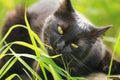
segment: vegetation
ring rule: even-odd
[[[38,37],[31,29],[29,25],[29,23],[25,16],[25,19],[27,27],[26,27],[22,25],[20,26],[23,28],[27,29],[31,38],[32,44],[30,44],[20,41],[18,41],[10,43],[6,43],[5,40],[5,39],[10,33],[13,29],[21,25],[16,25],[12,26],[6,35],[0,41],[0,45],[4,42],[6,45],[2,47],[1,46],[0,53],[3,49],[4,51],[1,53],[0,58],[1,59],[5,56],[14,55],[4,66],[1,70],[0,68],[0,78],[12,67],[17,60],[18,60],[29,70],[36,80],[38,79],[41,80],[41,78],[31,67],[27,65],[24,60],[22,60],[21,56],[28,57],[26,58],[31,58],[37,61],[41,68],[45,78],[47,80],[47,78],[45,70],[46,69],[50,72],[51,72],[55,80],[62,80],[61,75],[66,77],[68,79],[78,80],[78,78],[71,77],[67,72],[55,64],[52,60],[52,58],[55,58],[62,55],[49,56],[45,48],[45,44],[42,43]],[[119,3],[120,1],[118,0],[112,1],[114,0],[107,1],[109,0],[90,0],[92,1],[84,0],[72,0],[72,3],[73,5],[76,9],[77,10],[89,18],[95,25],[102,26],[111,24],[113,25],[112,29],[108,31],[106,35],[108,37],[104,37],[104,40],[108,47],[112,49],[113,49],[113,57],[115,52],[119,54],[115,54],[119,56],[118,58],[120,58],[120,38],[119,19],[120,21],[119,15],[120,11],[119,7],[120,7]],[[0,0],[0,27],[2,26],[5,16],[6,12],[10,10],[12,10],[18,5],[26,3],[27,5],[28,6],[37,1],[38,0],[27,0],[25,3],[24,0],[10,0],[12,1],[6,0]],[[35,51],[36,55],[37,56],[32,55],[20,54],[16,54],[11,48],[12,45],[19,45],[27,47]],[[16,76],[21,80],[21,77],[17,74],[11,74],[7,79],[7,80],[11,80],[12,78]],[[110,75],[112,64],[112,59],[110,69],[108,76]],[[11,52],[11,54],[6,54],[6,53],[9,49]],[[40,49],[36,44],[39,43],[41,47]],[[32,80],[30,75],[26,73],[29,77]],[[79,77],[79,80],[84,79]],[[48,45],[47,47],[49,47]],[[37,40],[37,43],[36,42]]]
[[[102,38],[104,39],[106,44],[107,44],[109,48],[113,49],[114,47],[114,43],[115,45],[116,38],[118,35],[120,31],[119,26],[120,28],[120,18],[119,14],[120,12],[120,8],[119,10],[120,4],[119,6],[120,1],[118,0],[89,0],[91,1],[85,0],[72,0],[72,3],[76,10],[77,10],[81,13],[85,15],[88,19],[90,19],[91,22],[97,26],[101,26],[112,25],[114,26],[108,31],[107,30],[106,37]],[[1,29],[3,22],[5,19],[6,13],[11,10],[15,10],[13,9],[18,5],[24,5],[22,4],[27,3],[27,6],[29,6],[35,2],[40,1],[38,0],[26,0],[26,3],[25,0],[10,0],[12,1],[6,0],[0,0],[0,29]],[[120,53],[120,46],[117,50],[117,53]],[[120,56],[119,54],[118,56]]]
[[[61,75],[62,76],[66,77],[68,80],[84,80],[84,78],[78,77],[71,77],[68,72],[64,70],[55,64],[55,62],[51,59],[53,58],[55,58],[62,55],[59,55],[49,56],[46,50],[45,46],[48,47],[50,47],[44,44],[43,44],[39,38],[31,29],[28,21],[27,20],[26,15],[25,13],[25,18],[26,26],[22,25],[17,25],[11,26],[11,28],[9,30],[0,42],[0,46],[3,42],[7,45],[3,46],[0,50],[0,52],[2,52],[0,56],[0,59],[4,58],[2,57],[13,55],[13,57],[11,57],[1,69],[0,72],[0,77],[1,79],[14,64],[17,60],[21,62],[31,73],[32,74],[34,79],[37,80],[42,80],[42,79],[27,63],[20,57],[24,56],[23,57],[31,58],[37,61],[43,73],[45,80],[48,80],[45,70],[48,70],[52,75],[54,79],[55,80],[62,80],[62,79]],[[13,29],[20,27],[21,26],[23,28],[27,29],[29,33],[31,41],[32,41],[32,44],[26,43],[27,42],[17,41],[9,43],[6,43],[5,40],[9,35]],[[36,55],[24,54],[19,54],[14,52],[11,47],[13,45],[19,45],[27,47],[33,50],[34,50]],[[10,80],[15,77],[18,77],[19,80],[22,80],[19,74],[14,74],[10,75],[10,76],[6,78],[6,80]],[[28,72],[26,72],[26,76],[27,74],[31,80],[32,80],[32,78]],[[6,53],[9,49],[11,52],[11,54],[6,54]],[[39,48],[37,45],[38,43],[40,46]]]

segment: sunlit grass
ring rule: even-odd
[[[0,51],[1,52],[3,52],[0,55],[0,59],[4,58],[5,56],[9,56],[13,55],[14,56],[10,58],[0,70],[0,78],[2,78],[7,72],[16,62],[17,60],[23,64],[26,68],[28,70],[29,70],[35,80],[42,80],[41,76],[36,73],[21,57],[24,57],[33,59],[37,62],[38,62],[39,65],[41,69],[44,76],[45,80],[48,80],[48,78],[46,74],[46,70],[50,72],[52,75],[54,79],[55,80],[62,80],[62,76],[66,77],[69,80],[69,79],[74,80],[82,80],[80,79],[84,80],[84,78],[78,77],[71,77],[68,72],[63,69],[56,64],[52,59],[52,58],[56,58],[62,55],[49,56],[45,47],[49,47],[47,46],[45,46],[44,43],[42,43],[40,39],[31,29],[29,23],[27,19],[26,15],[25,13],[25,18],[26,26],[17,24],[18,25],[11,26],[11,28],[9,30],[0,42],[0,45],[2,45],[2,43],[5,43],[5,46],[2,47]],[[13,29],[17,28],[20,27],[28,30],[32,43],[32,44],[27,43],[22,41],[16,41],[8,43],[5,42],[5,40],[9,35],[12,31]],[[18,45],[27,47],[34,51],[36,55],[26,54],[20,54],[13,51],[11,47],[14,45]],[[21,80],[21,77],[17,74],[13,73],[15,74],[13,74],[6,78],[7,80],[11,79],[15,77],[17,77]],[[6,54],[6,53],[9,49],[11,52],[10,54]],[[41,46],[39,47],[38,48],[38,43]],[[25,74],[29,76],[31,74]]]
[[[6,77],[6,80],[12,80],[14,77],[18,77],[19,80],[23,80],[21,78],[18,74],[14,74],[10,75],[7,79]]]
[[[90,19],[91,22],[97,26],[103,26],[111,24],[114,26],[108,31],[107,31],[106,35],[110,37],[116,38],[117,35],[120,31],[119,26],[120,28],[120,22],[119,24],[120,18],[119,14],[120,12],[119,6],[120,7],[119,3],[120,1],[118,0],[113,1],[111,0],[112,1],[104,0],[94,0],[90,1],[86,0],[71,0],[74,7],[77,11],[83,14],[89,19]],[[25,0],[10,0],[12,1],[4,0],[0,0],[0,29],[5,18],[6,12],[14,9],[17,5],[21,5],[25,3],[27,4],[27,7],[34,3],[35,2],[40,1],[38,0],[26,0],[26,3]],[[114,43],[109,42],[112,40],[109,41],[105,41],[107,44],[109,48],[110,45],[110,48],[113,48]],[[10,3],[9,6],[11,7],[6,6],[6,3]],[[14,5],[11,5],[12,4]]]
[[[1,70],[0,68],[0,78],[4,76],[7,72],[14,64],[18,59],[35,77],[35,79],[41,79],[41,77],[29,66],[22,60],[21,56],[27,57],[36,60],[41,67],[44,74],[45,79],[47,80],[47,78],[45,70],[46,69],[51,72],[55,80],[56,79],[61,79],[61,75],[67,76],[74,80],[76,78],[73,78],[66,73],[67,74],[63,74],[63,72],[66,72],[54,63],[51,58],[55,58],[60,56],[62,55],[49,56],[45,48],[45,44],[43,44],[37,35],[31,30],[28,22],[25,16],[25,22],[26,20],[27,28],[26,26],[17,24],[17,25],[11,27],[7,34],[4,37],[0,42],[0,45],[2,45],[7,37],[11,32],[11,31],[19,26],[21,26],[21,28],[23,28],[27,29],[30,35],[32,41],[32,45],[21,41],[17,41],[12,43],[8,43],[0,49],[0,53],[3,49],[3,51],[0,55],[0,59],[1,59],[6,56],[13,55],[14,55],[4,66]],[[102,1],[102,0],[95,1],[93,0],[91,3],[86,0],[72,0],[73,4],[77,10],[83,13],[91,19],[95,24],[100,25],[113,24],[114,26],[108,33],[109,35],[116,36],[116,35],[114,34],[119,32],[119,21],[120,21],[118,16],[116,14],[120,12],[119,8],[118,1],[116,2],[114,1],[108,2],[105,0]],[[7,0],[0,0],[0,3],[2,3],[2,5],[0,5],[0,10],[1,8],[0,15],[0,16],[2,22],[4,20],[2,19],[6,11],[6,9],[10,9],[10,10],[14,8],[16,4],[22,1],[23,0],[20,0],[17,2],[19,0],[15,0],[9,1]],[[36,56],[34,55],[18,54],[14,52],[11,48],[12,45],[18,45],[25,46],[35,51],[36,55]],[[119,47],[120,41],[120,35],[119,33],[116,44],[114,42],[115,45],[113,53],[117,52],[120,57],[120,45]],[[19,75],[17,74],[12,74],[7,78],[8,80],[16,76],[20,79],[21,79]],[[112,58],[109,70],[108,76],[110,76],[110,74],[112,66],[112,62],[113,58]],[[11,54],[7,54],[5,53],[9,50],[11,50]],[[42,48],[39,48],[36,43],[36,40]],[[35,1],[32,0],[27,2],[30,4]],[[0,21],[0,27],[2,24]],[[103,3],[104,1],[104,5]],[[109,11],[108,9],[109,7]],[[111,45],[110,43],[109,45]],[[76,2],[77,1],[79,2]],[[10,5],[9,3],[10,2]],[[108,5],[105,5],[106,4]],[[85,6],[87,7],[84,7]],[[112,7],[113,6],[115,7]],[[102,16],[104,17],[101,17]],[[114,57],[114,54],[113,55]],[[49,65],[46,65],[47,64]],[[51,64],[53,65],[50,65]],[[7,67],[8,66],[10,67]]]
[[[119,47],[120,50],[119,46],[120,47],[119,43],[120,45],[120,32],[119,34],[116,41],[112,55],[112,57],[110,63],[108,75],[108,79],[110,76],[112,68],[113,60],[115,57],[115,52],[116,52]],[[120,55],[120,54],[119,53],[119,55]]]

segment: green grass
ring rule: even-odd
[[[79,11],[79,12],[83,14],[89,19],[90,19],[91,22],[97,26],[104,26],[112,24],[114,26],[111,29],[107,31],[106,36],[104,40],[108,47],[112,50],[113,50],[116,38],[118,35],[120,31],[120,17],[119,15],[120,11],[119,6],[120,8],[119,2],[120,4],[120,0],[93,0],[71,0],[73,5],[75,9]],[[6,0],[0,0],[0,31],[1,33],[1,29],[3,22],[4,22],[6,13],[11,10],[14,10],[17,5],[23,5],[25,2],[27,5],[27,7],[36,2],[40,0],[26,0],[26,3],[25,0],[10,0],[12,1]],[[116,52],[117,54],[118,52],[117,56],[120,56],[120,49],[117,49]]]
[[[11,26],[11,28],[9,30],[0,42],[0,45],[4,42],[6,45],[1,48],[0,52],[3,52],[0,55],[0,59],[4,58],[3,57],[12,55],[14,56],[10,58],[6,63],[0,70],[0,78],[2,78],[7,72],[15,63],[17,60],[21,62],[26,68],[27,69],[29,70],[34,77],[32,77],[36,80],[42,80],[42,79],[27,63],[20,57],[24,57],[31,58],[38,62],[38,64],[40,67],[44,75],[45,80],[48,80],[45,69],[49,71],[52,75],[54,79],[55,80],[62,80],[62,76],[66,77],[69,80],[82,80],[85,78],[77,77],[71,77],[68,72],[63,69],[55,64],[55,62],[51,59],[53,58],[55,58],[62,55],[49,56],[46,50],[45,45],[45,44],[41,42],[40,38],[32,31],[26,17],[26,14],[25,17],[26,26],[21,25],[17,25]],[[7,43],[6,44],[5,39],[8,37],[12,30],[15,30],[13,29],[18,28],[18,26],[22,26],[21,27],[28,30],[32,44],[26,43],[27,42],[17,41],[9,43]],[[13,51],[11,48],[13,45],[19,45],[27,47],[33,50],[34,50],[36,55],[24,54],[19,54]],[[18,80],[22,80],[20,76],[19,75],[14,73],[15,74],[13,74],[6,78],[6,80],[10,80],[15,77],[17,77],[20,79]],[[6,54],[6,53],[9,49],[11,52],[11,54]],[[30,79],[32,79],[30,75],[26,73],[26,75],[28,75]],[[40,46],[39,48],[37,45],[38,43]],[[46,47],[48,47],[47,45]]]
[[[34,79],[38,79],[41,80],[41,78],[25,61],[20,57],[23,56],[29,58],[31,58],[37,61],[41,68],[45,78],[47,80],[47,78],[45,70],[46,69],[50,72],[51,72],[55,80],[62,80],[60,75],[65,76],[69,79],[77,80],[75,79],[77,78],[72,77],[64,70],[55,64],[52,60],[52,58],[55,58],[62,55],[49,56],[45,48],[46,45],[42,43],[38,36],[32,31],[29,25],[29,23],[25,17],[26,24],[27,26],[20,25],[18,24],[14,26],[12,26],[6,35],[0,41],[0,45],[2,45],[7,37],[11,32],[11,31],[19,26],[28,30],[32,43],[33,44],[29,44],[21,41],[17,41],[10,43],[6,43],[6,45],[2,47],[1,46],[0,53],[3,49],[4,51],[0,55],[0,59],[4,58],[3,57],[12,55],[14,56],[10,59],[8,61],[0,71],[0,78],[4,76],[7,72],[14,64],[18,59],[31,73],[34,77]],[[104,0],[89,0],[91,1],[85,0],[72,0],[72,3],[76,10],[77,10],[89,18],[95,25],[102,26],[111,24],[113,25],[112,29],[107,32],[106,36],[111,37],[106,39],[105,38],[105,42],[109,48],[113,49],[113,54],[110,65],[109,70],[108,77],[110,76],[112,65],[112,61],[115,55],[117,55],[119,59],[120,57],[120,28],[119,30],[120,26],[119,20],[120,22],[120,17],[119,15],[120,11],[119,7],[120,7],[119,3],[120,1],[118,0],[110,0],[112,1]],[[4,20],[5,14],[8,10],[12,10],[14,9],[16,5],[25,3],[24,2],[24,0],[10,0],[12,1],[4,0],[0,0],[0,26],[2,26]],[[36,56],[34,55],[18,54],[14,52],[11,48],[12,45],[19,45],[27,47],[35,51],[36,55]],[[18,80],[22,80],[20,76],[17,74],[12,74],[6,79],[9,80],[16,76],[20,79]],[[32,3],[38,1],[36,0],[28,0],[27,2],[27,6],[31,5]],[[11,54],[6,54],[6,53],[9,49],[11,52]],[[30,80],[32,80],[30,75],[26,72],[26,75],[29,76]],[[37,45],[37,44],[38,43],[41,47],[40,49]],[[111,40],[110,38],[112,38],[116,40],[116,41]],[[79,79],[83,79],[79,77]],[[36,40],[37,42],[36,44]],[[115,54],[116,53],[118,54]]]
[[[113,61],[115,55],[115,51],[116,52],[119,47],[120,50],[119,46],[120,48],[119,44],[120,46],[120,32],[117,38],[117,40],[115,44],[112,56],[110,63],[108,75],[109,78],[111,73]]]

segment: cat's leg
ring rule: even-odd
[[[5,35],[11,27],[12,26],[17,24],[26,25],[25,22],[24,18],[24,14],[25,12],[24,7],[17,7],[15,11],[12,11],[8,13],[7,17],[3,26],[2,33],[2,37],[6,36]],[[19,27],[17,28],[15,28],[9,35],[5,41],[8,43],[16,41],[22,41],[26,42],[31,43],[28,32],[26,29]],[[26,73],[21,69],[25,68],[18,60],[14,65],[1,80],[5,80],[4,79],[6,76],[7,75],[9,76],[10,74],[15,73],[19,74]],[[17,53],[25,53],[32,54],[33,52],[33,51],[25,47],[16,45],[13,45],[11,48]],[[0,70],[4,64],[12,57],[10,55],[9,57],[7,56],[5,57],[4,58],[0,60]],[[32,65],[32,62],[33,60],[26,58],[22,58],[30,65]],[[28,20],[30,19],[30,15],[27,13]],[[7,54],[12,52],[8,51]]]

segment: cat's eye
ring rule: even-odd
[[[79,46],[77,44],[73,43],[71,43],[71,46],[74,48],[78,48]]]
[[[58,29],[57,29],[60,35],[61,34],[62,35],[63,34],[63,30],[61,26],[58,26]]]

